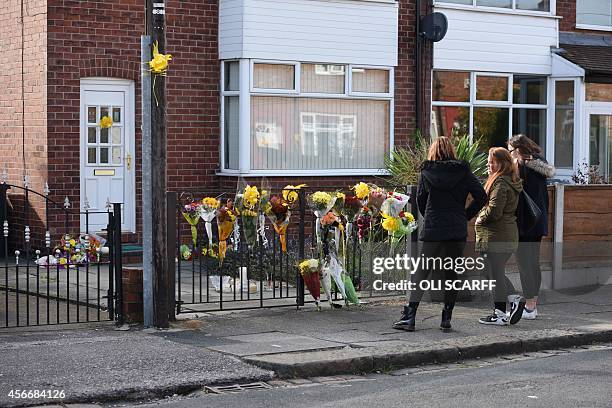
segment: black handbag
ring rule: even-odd
[[[524,189],[520,194],[517,218],[518,222],[519,235],[524,236],[528,235],[528,232],[535,227],[542,217],[543,212],[532,198],[531,198]],[[526,171],[524,176],[521,174],[526,181]]]

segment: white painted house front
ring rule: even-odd
[[[569,178],[580,163],[598,164],[589,159],[594,155],[592,121],[591,114],[592,110],[605,115],[603,147],[612,144],[612,111],[609,104],[593,106],[586,90],[590,85],[584,69],[564,58],[560,43],[559,21],[562,17],[556,15],[556,0],[435,0],[433,9],[447,16],[448,30],[446,37],[434,45],[432,85],[432,134],[436,136],[468,133],[488,146],[501,145],[513,134],[523,133],[539,143],[545,151],[547,160],[556,166],[558,178]],[[612,160],[607,153],[605,161]]]
[[[219,19],[219,57],[221,61],[221,174],[236,175],[296,176],[301,175],[365,175],[378,173],[393,144],[394,68],[398,62],[398,3],[394,0],[220,0]]]

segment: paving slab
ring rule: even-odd
[[[225,337],[232,343],[218,345],[209,347],[210,349],[242,357],[249,356],[282,353],[288,353],[300,351],[317,350],[343,347],[345,344],[316,339],[317,338],[285,333],[276,331],[274,332],[262,333]]]

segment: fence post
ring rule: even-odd
[[[562,276],[563,264],[563,252],[564,208],[564,185],[559,183],[555,183],[555,191],[554,224],[553,256],[552,268],[551,283],[550,289],[555,289],[555,278],[557,275]]]
[[[298,192],[299,202],[299,210],[300,214],[298,248],[299,258],[300,260],[304,259],[305,255],[305,219],[306,207],[304,190],[299,188]],[[298,307],[304,305],[304,299],[305,295],[304,286],[304,282],[302,277],[299,272],[297,275],[297,297],[296,301]]]
[[[407,246],[408,254],[407,252],[408,257],[418,256],[418,236],[420,229],[422,226],[422,218],[419,213],[418,205],[417,200],[417,186],[413,185],[408,186],[410,199],[409,201],[410,207],[410,211],[413,215],[418,224],[417,230],[411,233],[409,242]],[[406,279],[411,282],[411,271],[407,271]],[[411,292],[407,287],[406,292],[407,301]]]
[[[167,275],[168,279],[168,283],[167,287],[168,291],[168,298],[167,308],[170,320],[176,320],[176,294],[175,290],[176,260],[177,245],[176,236],[176,216],[177,194],[176,192],[166,192],[167,230],[166,229],[167,238],[167,244],[168,270]]]
[[[115,274],[115,245],[114,247],[115,229],[114,214],[107,208],[108,212],[107,237],[108,238],[107,243],[109,250],[109,263],[107,299],[107,306],[110,320],[115,320],[114,306],[115,304],[114,278]]]
[[[115,287],[115,313],[117,325],[121,325],[124,323],[123,310],[123,296],[122,273],[122,241],[121,232],[122,234],[121,226],[122,222],[121,217],[121,203],[113,203],[113,219],[114,223],[113,228],[114,240],[113,238],[114,252],[114,257],[115,271],[114,275]]]

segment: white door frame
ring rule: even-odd
[[[126,96],[124,111],[124,120],[125,124],[124,135],[125,139],[124,148],[125,148],[124,157],[130,154],[132,158],[133,171],[124,177],[131,177],[131,186],[135,186],[131,192],[124,191],[124,194],[133,194],[133,205],[129,208],[123,208],[124,214],[129,214],[129,222],[124,222],[124,231],[129,232],[136,232],[136,189],[135,178],[136,168],[135,145],[135,84],[133,80],[99,77],[93,78],[82,78],[80,82],[80,120],[79,143],[80,169],[79,168],[80,188],[80,194],[81,212],[85,201],[85,187],[83,178],[81,172],[85,165],[86,155],[83,154],[84,144],[84,133],[87,126],[87,114],[85,105],[81,102],[85,100],[85,93],[88,91],[107,91],[112,88],[112,89],[124,91]]]
[[[585,154],[587,162],[590,164],[590,115],[594,114],[605,115],[612,115],[612,102],[585,102],[583,112],[583,124],[582,122],[583,129],[582,134],[584,135],[583,142],[583,150]],[[612,154],[610,151],[609,154]]]

